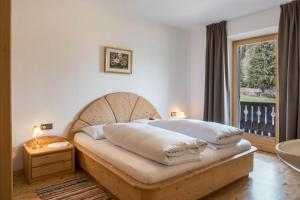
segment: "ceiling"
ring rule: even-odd
[[[227,20],[257,12],[271,8],[290,1],[292,0],[107,0],[106,3],[109,9],[137,17],[145,18],[149,20],[153,20],[162,23],[182,28],[188,28],[194,25],[205,25],[223,20]]]

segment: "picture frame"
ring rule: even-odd
[[[109,73],[117,73],[128,74],[132,74],[132,57],[133,51],[131,50],[118,48],[110,47],[104,47],[104,72]]]

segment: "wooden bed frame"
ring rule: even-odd
[[[76,148],[76,159],[79,165],[97,181],[119,199],[124,200],[164,200],[168,199],[177,200],[193,200],[201,198],[243,177],[247,176],[253,169],[253,155],[257,148],[253,147],[247,151],[228,158],[206,167],[190,171],[172,178],[153,184],[145,184],[134,179],[92,152],[73,141],[73,135],[84,127],[97,124],[102,124],[116,122],[126,122],[138,119],[150,117],[160,118],[160,116],[152,104],[144,98],[132,93],[127,93],[114,93],[106,95],[96,100],[90,104],[81,112],[72,125],[68,136]]]

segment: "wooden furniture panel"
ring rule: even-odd
[[[62,161],[55,163],[48,164],[32,168],[32,176],[31,176],[33,179],[39,177],[43,176],[60,172],[69,171],[72,169],[72,162],[71,160],[69,161]]]
[[[105,97],[109,104],[115,116],[117,122],[128,122],[131,116],[133,110],[137,101],[138,97],[138,95],[131,93],[114,93],[112,94],[106,95]]]
[[[179,200],[186,199],[193,200],[201,198],[212,192],[213,192],[232,182],[241,178],[248,175],[249,172],[253,170],[253,154],[250,154],[242,158],[233,160],[225,163],[221,165],[218,165],[212,168],[207,172],[203,172],[196,175],[188,179],[181,181],[162,190],[157,190],[152,193],[152,195],[155,194],[155,198],[160,200],[169,199]]]
[[[74,146],[70,143],[66,147],[52,148],[48,148],[47,144],[58,142],[67,141],[65,138],[56,136],[50,136],[46,137],[40,137],[40,143],[44,147],[36,150],[31,148],[34,143],[33,139],[25,144],[24,145],[24,173],[27,180],[30,184],[33,181],[47,178],[48,176],[52,176],[58,174],[66,173],[70,173],[75,171],[75,150]]]
[[[91,103],[86,110],[83,111],[80,116],[80,119],[85,122],[88,122],[88,124],[92,125],[109,123],[116,122],[116,120],[113,112],[109,104],[105,98],[103,97]]]
[[[150,118],[148,117],[160,118],[160,116],[153,105],[147,100],[145,98],[141,97],[139,97],[133,110],[129,121],[132,121],[137,119]]]
[[[12,198],[13,179],[12,174],[12,148],[11,113],[11,0],[0,0],[0,159],[0,199],[7,200],[13,199]]]
[[[122,179],[118,176],[112,173],[110,170],[103,166],[99,164],[96,160],[92,159],[88,156],[82,152],[78,151],[76,156],[76,160],[82,169],[83,169],[87,172],[100,184],[107,189],[118,198],[123,199],[137,200],[141,199],[141,191],[137,188],[133,187],[124,180]]]
[[[276,138],[263,136],[257,135],[256,135],[245,133],[243,137],[244,139],[248,140],[260,150],[271,153],[275,153],[275,147],[277,143],[277,142]]]
[[[247,151],[223,160],[209,166],[191,171],[155,184],[144,184],[127,175],[116,167],[110,164],[98,156],[73,141],[77,151],[77,160],[80,166],[113,194],[120,199],[129,200],[155,200],[176,199],[180,200],[191,199],[198,199],[244,176],[246,176],[253,170],[253,154],[256,148],[254,147]],[[140,118],[145,118],[151,115],[159,117],[159,114],[151,103],[135,94],[122,92],[105,95],[105,97],[113,112],[117,122],[126,122]],[[68,135],[71,141],[79,127],[83,128],[88,124],[92,124],[93,121],[83,121],[80,114],[71,127]],[[87,110],[93,110],[89,105],[81,112],[83,113]],[[106,117],[103,113],[97,112],[90,112],[94,114],[96,113],[102,117]],[[88,116],[85,116],[85,119],[92,119]],[[93,116],[93,118],[98,116]]]
[[[131,121],[135,119],[141,119],[151,117],[160,118],[160,115],[152,104],[144,98],[135,94],[131,93],[123,92],[119,92],[115,93],[111,93],[97,99],[89,104],[81,111],[73,122],[68,132],[68,137],[71,141],[75,133],[79,132],[83,128],[92,125],[98,124],[102,124],[116,122],[127,122]]]
[[[77,161],[81,167],[100,183],[104,187],[121,200],[133,199],[131,200],[163,200],[167,199],[182,200],[195,200],[205,196],[249,174],[253,169],[253,154],[256,148],[252,147],[252,149],[232,157],[223,160],[210,166],[189,172],[183,174],[155,184],[145,184],[138,181],[127,175],[115,167],[96,155],[90,152],[79,144],[74,143],[76,147]]]
[[[72,160],[72,151],[68,151],[64,152],[56,153],[45,155],[34,157],[32,159],[32,167],[35,167],[51,163],[62,161]]]

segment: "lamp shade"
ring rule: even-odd
[[[178,117],[181,118],[185,118],[186,116],[184,112],[179,112]]]
[[[177,112],[173,111],[175,112],[171,112],[171,117],[174,118],[186,118],[186,117],[185,113],[181,111],[182,112]]]
[[[40,127],[41,126],[34,126],[33,131],[32,133],[34,138],[36,138],[42,135],[43,135],[43,133]]]

